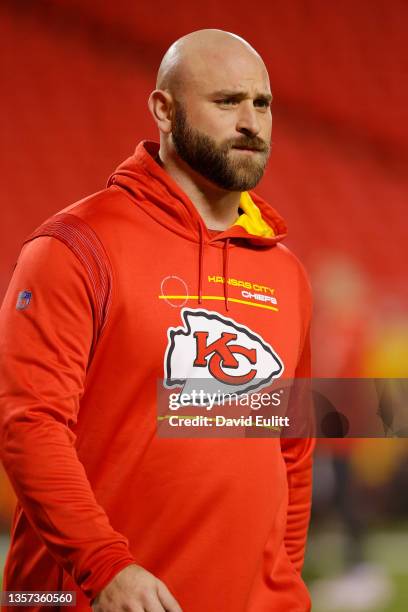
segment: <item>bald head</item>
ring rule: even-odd
[[[187,88],[216,75],[222,79],[222,75],[227,73],[233,64],[237,70],[243,63],[256,66],[267,75],[266,69],[261,57],[249,43],[237,35],[217,29],[204,29],[187,34],[173,43],[164,55],[158,71],[156,85],[157,89],[167,90],[176,95]]]
[[[233,34],[215,29],[207,29],[191,33],[176,41],[165,54],[158,71],[157,87],[150,95],[148,105],[160,131],[160,159],[169,167],[173,162],[184,174],[193,172],[193,181],[200,181],[199,176],[225,190],[240,191],[252,188],[261,178],[269,155],[272,121],[270,104],[272,98],[267,70],[259,54],[243,39]]]

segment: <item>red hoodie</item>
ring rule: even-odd
[[[0,427],[2,460],[19,499],[13,522],[11,545],[5,568],[3,590],[77,590],[77,610],[89,610],[90,602],[124,566],[137,563],[165,582],[185,612],[304,612],[310,609],[309,596],[300,575],[310,511],[312,439],[265,438],[161,438],[157,436],[156,381],[176,374],[177,364],[167,360],[175,330],[180,329],[188,341],[187,316],[228,328],[232,326],[273,351],[286,377],[309,376],[310,289],[300,263],[279,241],[286,235],[283,221],[270,206],[252,192],[254,217],[215,235],[208,231],[193,204],[155,160],[158,145],[143,142],[109,179],[108,188],[71,206],[44,223],[24,244],[0,313]],[[212,326],[204,334],[204,357],[211,357]],[[241,363],[258,349],[245,349]],[[218,371],[234,373],[218,361]]]

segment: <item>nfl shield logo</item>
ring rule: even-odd
[[[32,295],[31,291],[24,290],[19,293],[16,304],[16,309],[18,310],[22,310],[26,309],[29,305],[31,300]]]

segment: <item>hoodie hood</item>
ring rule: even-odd
[[[284,221],[273,208],[252,191],[241,193],[241,208],[242,212],[235,223],[231,227],[215,236],[211,236],[193,203],[166,171],[155,160],[159,150],[159,144],[151,141],[142,141],[136,148],[135,153],[121,164],[110,177],[107,186],[115,185],[124,189],[144,211],[170,230],[190,240],[217,243],[227,240],[240,239],[252,244],[267,247],[272,246],[287,236],[287,229]]]
[[[265,248],[272,247],[286,236],[286,225],[277,212],[253,192],[242,192],[240,206],[241,213],[236,222],[226,230],[212,236],[194,205],[177,184],[155,159],[159,151],[159,144],[143,140],[137,147],[134,154],[122,163],[110,177],[107,186],[114,185],[125,190],[137,204],[151,217],[171,231],[187,239],[198,243],[198,279],[197,283],[198,303],[202,304],[202,293],[204,248],[207,243],[223,249],[223,268],[225,308],[228,312],[228,273],[230,245],[235,241]]]

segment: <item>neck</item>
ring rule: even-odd
[[[224,190],[204,178],[193,170],[184,162],[177,157],[169,155],[167,151],[161,147],[158,161],[166,171],[187,195],[196,208],[208,229],[220,230],[224,230],[231,226],[235,222],[238,217],[238,210],[240,202],[241,192]]]

